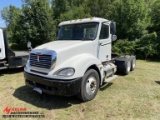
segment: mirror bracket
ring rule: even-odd
[[[117,40],[117,35],[112,35],[112,40],[113,42]]]
[[[27,46],[30,50],[32,50],[32,46],[30,41],[28,41]]]

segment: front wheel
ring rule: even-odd
[[[88,70],[85,74],[82,79],[81,89],[79,94],[77,96],[83,101],[89,101],[95,98],[96,95],[98,91],[99,85],[99,76],[96,70],[92,69]]]

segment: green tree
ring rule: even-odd
[[[17,49],[27,49],[26,46],[27,42],[30,41],[32,42],[33,46],[34,47],[44,43],[47,42],[52,41],[55,36],[55,29],[53,17],[53,12],[51,7],[50,6],[50,2],[47,0],[23,0],[23,4],[22,9],[16,8],[15,6],[11,6],[8,8],[4,8],[2,11],[2,16],[5,21],[6,21],[7,25],[7,29],[9,36],[9,38],[14,45],[18,45],[14,47]]]
[[[30,0],[26,0],[23,5],[22,10],[24,17],[25,24],[24,25],[25,30],[26,34],[26,36],[25,36],[27,40],[32,42],[34,47],[35,46],[36,46],[49,41],[53,40],[53,39],[55,35],[54,23],[52,15],[52,10],[50,6],[50,4],[48,0]]]
[[[69,9],[73,9],[74,7],[78,7],[82,5],[83,4],[84,5],[85,4],[85,0],[67,0],[67,2]]]
[[[87,6],[90,10],[90,12],[91,16],[98,17],[100,17],[108,19],[110,18],[110,9],[109,9],[112,4],[110,4],[114,1],[112,0],[87,0],[86,4]]]
[[[68,11],[67,6],[67,0],[52,0],[52,8],[54,12],[53,15],[54,15],[54,19],[58,19],[60,16],[62,14]]]
[[[152,9],[150,13],[151,19],[151,24],[150,31],[152,32],[156,31],[159,36],[160,36],[160,0],[156,0],[152,5],[151,7]]]
[[[130,40],[135,40],[133,39],[139,38],[146,33],[147,33],[146,28],[149,26],[150,22],[150,18],[148,14],[150,9],[147,4],[146,0],[115,0],[110,8],[111,9],[110,12],[111,12],[110,16],[111,19],[117,22],[117,34],[119,39],[126,39],[126,38]]]
[[[78,7],[75,7],[71,10],[63,14],[62,13],[59,20],[62,21],[72,20],[81,19],[89,17],[91,17],[88,10],[83,6],[82,5]]]
[[[134,41],[128,41],[128,39],[123,39],[125,40],[118,40],[114,45],[112,49],[113,54],[114,53],[117,53],[123,55],[134,55],[136,50],[136,42]]]
[[[15,46],[15,49],[19,49],[16,47],[20,47],[23,48],[24,46],[22,45],[24,33],[23,35],[23,15],[21,9],[18,8],[14,6],[10,5],[9,7],[4,7],[4,8],[1,12],[2,17],[5,21],[7,26],[7,30],[6,28],[7,32],[8,38],[12,44],[17,45],[15,44],[20,44],[17,46]]]
[[[147,59],[149,57],[153,57],[159,54],[157,53],[159,52],[158,49],[159,45],[158,44],[157,34],[154,32],[155,33],[147,34],[145,35],[138,40],[136,44],[136,53],[139,58]]]

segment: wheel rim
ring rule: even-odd
[[[94,94],[95,90],[96,92],[97,83],[96,78],[92,76],[90,76],[87,80],[86,87],[86,91],[88,95],[90,95]]]
[[[130,62],[128,62],[127,69],[128,73],[130,71],[131,65],[130,67]]]

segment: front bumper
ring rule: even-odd
[[[71,80],[64,80],[52,79],[39,76],[31,74],[24,72],[25,81],[26,85],[32,88],[35,88],[36,87],[41,89],[42,91],[42,92],[50,94],[59,95],[68,96],[72,96],[78,94],[80,91],[82,78],[79,78]]]

